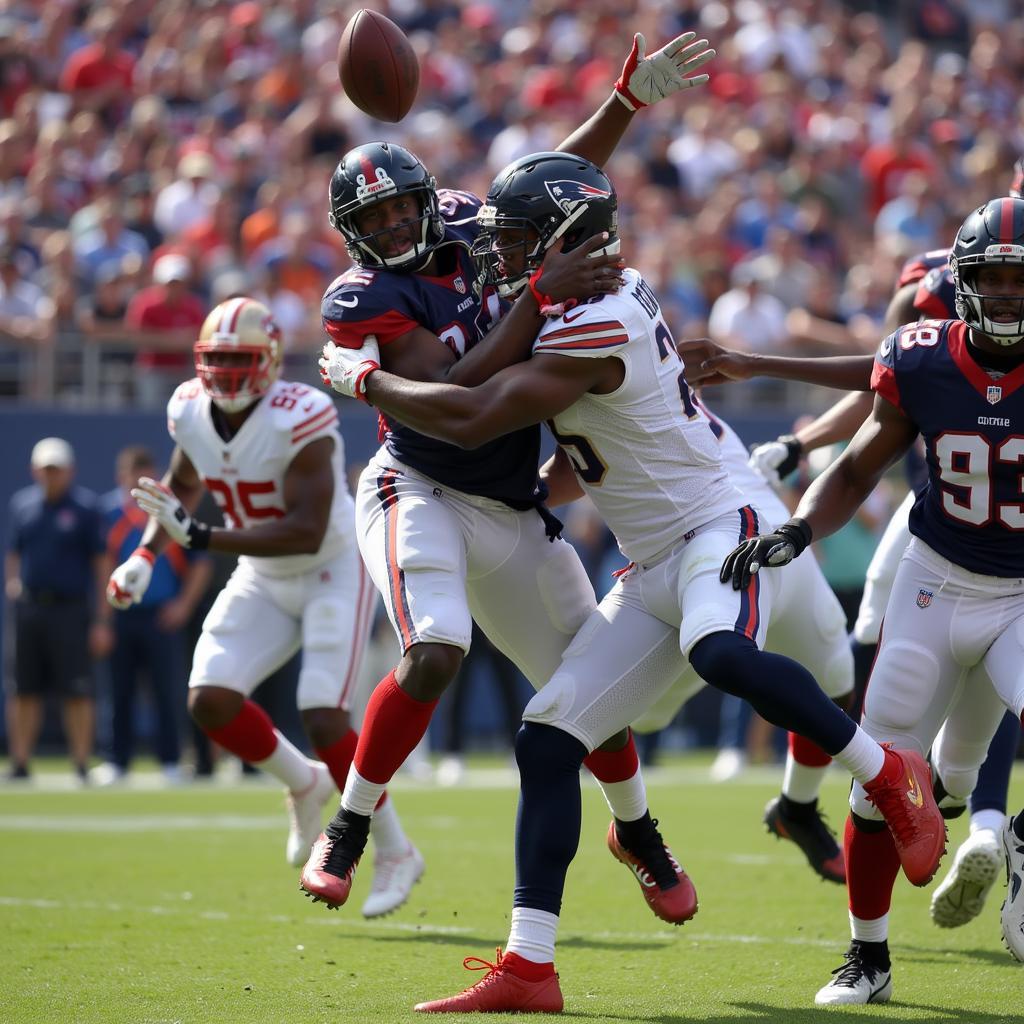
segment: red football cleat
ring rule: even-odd
[[[323,901],[329,909],[337,909],[347,901],[351,889],[356,867],[359,861],[358,857],[347,864],[334,864],[330,862],[341,858],[331,856],[336,843],[322,831],[313,844],[310,855],[302,871],[300,878],[300,888],[316,902]]]
[[[564,1008],[557,973],[538,981],[528,981],[513,974],[503,961],[502,951],[499,947],[496,951],[496,962],[492,963],[477,957],[466,957],[462,963],[467,970],[488,970],[487,975],[473,986],[453,997],[415,1004],[414,1011],[427,1013],[512,1012],[523,1013],[560,1013]]]
[[[904,873],[910,882],[917,886],[924,886],[934,877],[946,847],[946,827],[934,797],[928,765],[918,752],[907,750],[897,751],[886,745],[886,762],[878,778],[864,787],[868,798],[882,814],[892,834]]]
[[[619,842],[614,819],[610,825],[607,837],[607,845],[613,856],[631,870],[639,883],[646,902],[657,917],[669,923],[680,925],[692,918],[698,910],[698,899],[693,883],[664,843],[659,833],[653,828],[650,842],[637,852],[630,851]],[[658,825],[656,819],[651,826]]]

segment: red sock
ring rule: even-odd
[[[501,962],[502,968],[520,979],[533,982],[541,981],[555,974],[553,963],[537,963],[526,959],[513,952],[503,954]]]
[[[876,832],[868,832],[855,827],[852,816],[848,816],[844,836],[844,848],[850,911],[861,920],[874,920],[886,914],[890,910],[892,892],[900,867],[899,857],[889,828]]]
[[[639,769],[639,759],[631,730],[630,729],[626,745],[618,751],[609,751],[595,750],[585,758],[584,763],[597,780],[606,783],[615,783],[627,781],[633,777]]]
[[[789,732],[788,737],[789,750],[797,764],[808,767],[825,767],[831,763],[832,758],[819,746],[800,734]]]
[[[246,700],[235,718],[220,728],[202,730],[214,741],[243,760],[252,763],[257,763],[265,760],[273,754],[278,742],[272,721],[262,708],[250,700]]]
[[[413,699],[399,687],[392,670],[376,687],[369,700],[354,757],[354,764],[361,777],[374,784],[385,784],[390,780],[425,734],[438,700],[424,702]]]
[[[358,734],[351,728],[345,735],[327,748],[315,748],[315,752],[319,758],[327,767],[339,790],[343,792],[358,740]],[[379,809],[387,799],[386,790],[381,796],[375,808]]]
[[[314,748],[317,756],[327,767],[340,792],[344,789],[358,740],[358,735],[353,729],[349,729],[347,733],[329,746],[323,748],[319,747]]]

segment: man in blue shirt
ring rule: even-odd
[[[91,607],[106,607],[102,596],[106,581],[100,523],[94,494],[73,485],[74,455],[71,446],[63,439],[53,437],[40,440],[32,450],[31,469],[35,484],[17,492],[11,499],[5,570],[5,592],[14,614],[15,662],[6,708],[12,779],[28,779],[30,763],[42,722],[45,695],[52,694],[63,697],[65,734],[77,775],[85,782],[94,737],[94,688],[91,659],[105,656],[111,646],[110,628],[91,621]],[[99,595],[99,601],[90,601],[91,595]]]
[[[185,550],[173,543],[155,561],[151,583],[140,602],[117,614],[106,601],[97,608],[97,618],[113,624],[114,640],[109,663],[113,708],[109,760],[94,771],[92,779],[101,784],[117,782],[127,773],[135,745],[135,698],[141,671],[147,673],[155,706],[155,751],[167,782],[179,781],[179,721],[185,715],[186,671],[183,629],[209,585],[213,571],[212,560],[204,553]],[[101,498],[100,505],[108,559],[106,575],[139,547],[148,519],[129,495],[142,476],[158,477],[155,459],[145,447],[134,445],[122,449],[115,462],[118,487]]]

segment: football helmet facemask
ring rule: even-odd
[[[982,267],[1008,265],[1024,267],[1024,199],[1008,197],[991,200],[970,214],[958,231],[948,260],[955,287],[955,307],[959,318],[1000,345],[1012,346],[1024,339],[1024,294],[996,295],[983,293],[978,286],[978,276]]]
[[[564,239],[563,251],[570,251],[600,232],[609,232],[609,242],[599,253],[615,254],[620,250],[617,232],[617,197],[611,182],[601,170],[586,159],[565,152],[544,152],[530,155],[512,163],[499,174],[490,187],[485,203],[477,213],[479,232],[471,250],[481,284],[494,286],[502,296],[511,297],[521,290],[542,261],[546,251],[560,239]]]
[[[424,265],[431,254],[444,240],[444,224],[440,213],[435,180],[416,156],[404,147],[385,142],[374,142],[354,148],[343,157],[332,175],[329,191],[329,223],[344,236],[349,255],[355,263],[363,267],[407,271],[415,271]],[[412,196],[418,205],[418,215],[400,226],[390,226],[381,230],[365,233],[356,225],[357,215],[380,201],[399,195]],[[401,237],[411,226],[414,243],[407,251],[401,252]],[[399,250],[397,255],[385,256],[383,251]]]
[[[205,392],[217,406],[226,413],[240,412],[261,398],[279,377],[283,348],[280,331],[267,307],[251,298],[240,297],[227,300],[213,309],[204,321],[194,348],[196,373]]]

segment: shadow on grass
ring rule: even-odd
[[[496,946],[503,946],[506,940],[505,934],[498,940],[494,936],[486,937],[479,933],[468,932],[455,934],[439,933],[425,927],[422,931],[412,931],[397,934],[360,931],[358,937],[370,942],[396,944],[408,943],[422,944],[426,938],[434,945],[450,945],[463,947],[467,955],[485,956],[488,950],[492,952]],[[664,948],[671,943],[666,940],[641,940],[591,939],[577,936],[559,942],[559,948],[586,949],[613,951],[645,951]],[[353,933],[348,931],[342,938],[349,939],[353,938]]]
[[[869,1009],[862,1007],[846,1009],[842,1007],[777,1007],[751,1002],[731,1002],[727,1004],[738,1012],[725,1016],[690,1015],[677,1013],[652,1015],[648,1012],[640,1012],[636,1015],[575,1010],[570,999],[566,1006],[563,1019],[642,1021],[652,1024],[736,1024],[743,1021],[755,1021],[767,1024],[820,1024],[824,1022],[865,1021],[875,1007]],[[891,1009],[907,1008],[923,1012],[930,1015],[914,1018],[924,1024],[1009,1024],[1021,1019],[1014,1013],[996,1014],[971,1010],[894,1001],[879,1011],[886,1014]]]

